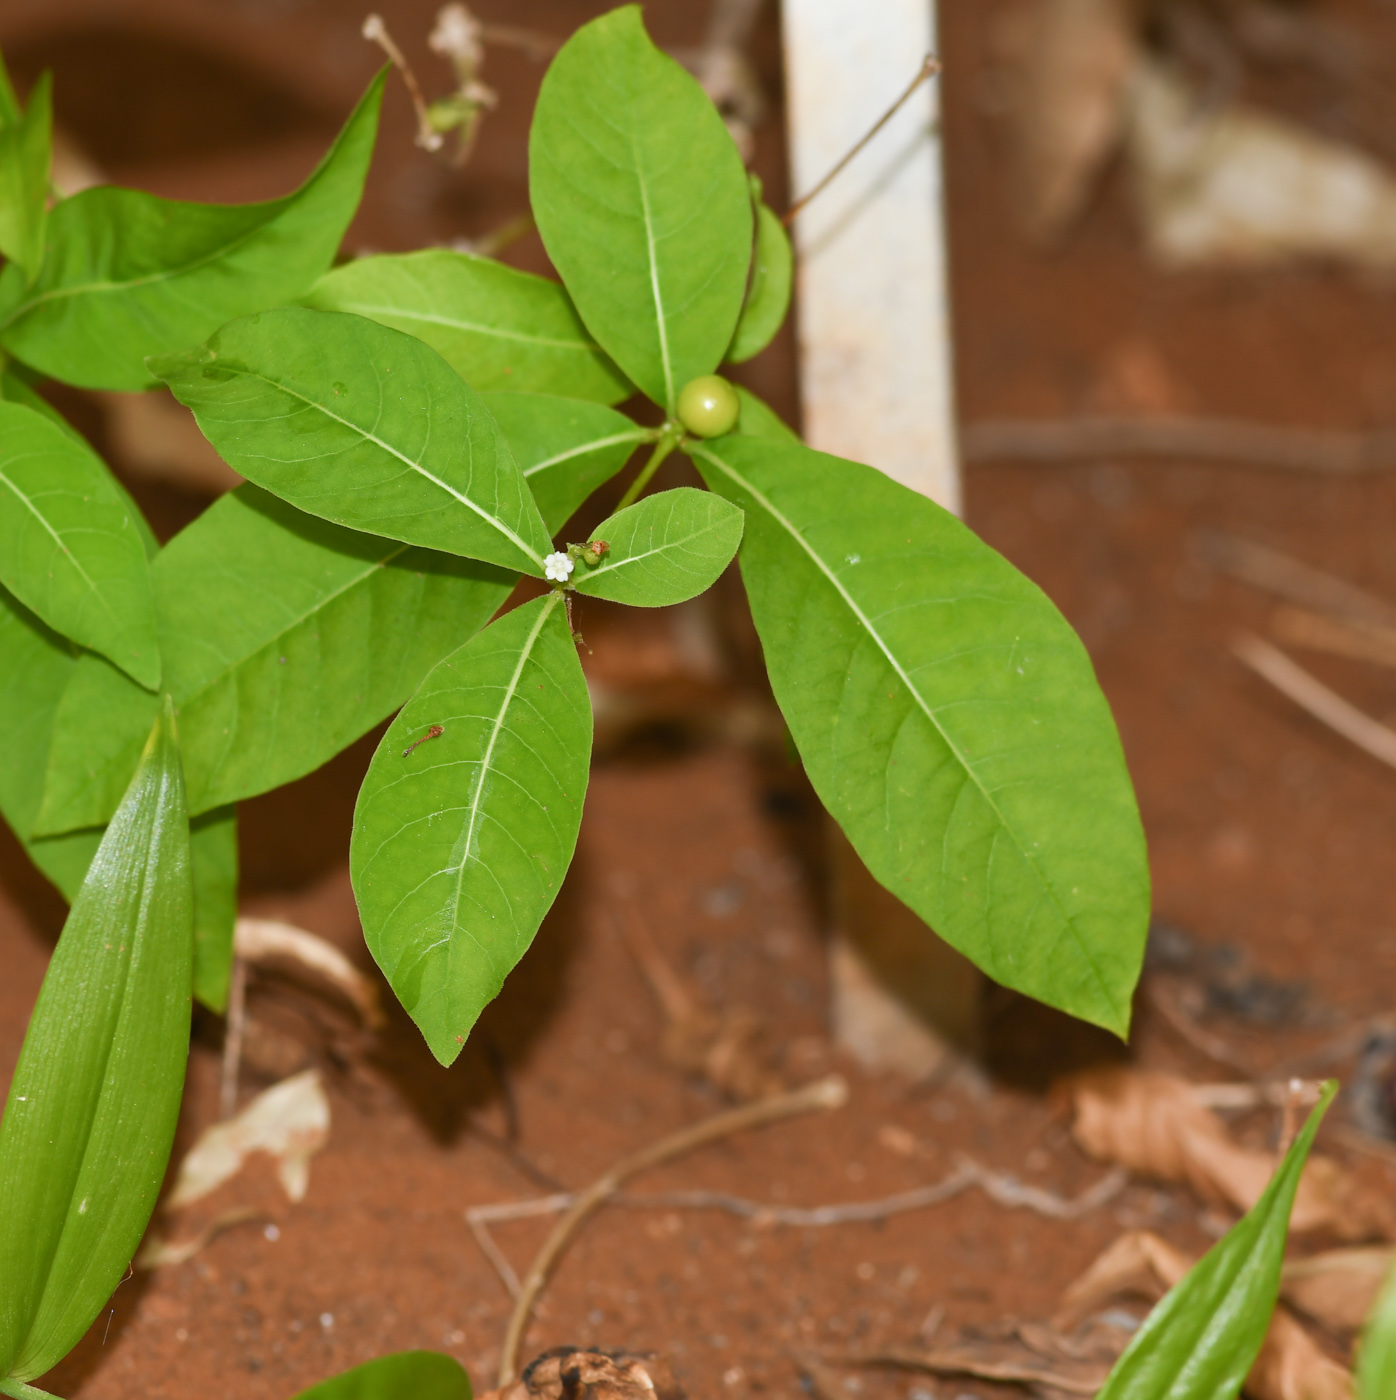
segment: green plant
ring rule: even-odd
[[[233,207],[180,203],[104,186],[49,205],[47,85],[22,109],[0,81],[0,351],[0,809],[38,865],[75,904],[63,939],[76,948],[147,887],[171,891],[148,915],[183,950],[128,993],[168,1007],[226,1004],[237,874],[235,804],[311,771],[396,710],[358,796],[350,864],[368,946],[437,1057],[448,1064],[535,934],[572,859],[587,784],[592,717],[570,623],[576,597],[661,607],[701,593],[737,556],[775,694],[814,787],[876,877],[997,980],[1124,1035],[1149,911],[1144,841],[1117,734],[1082,645],[1043,594],[948,513],[870,468],[809,450],[762,403],[715,372],[761,351],[784,319],[792,283],[789,243],[698,84],[651,44],[633,5],[588,24],[560,51],[542,86],[529,146],[532,210],[561,283],[441,249],[330,265],[363,189],[384,81],[380,73],[311,179],[283,200]],[[137,507],[86,442],[33,391],[40,379],[132,392],[165,383],[246,483],[159,548]],[[0,1246],[6,1260],[41,1260],[72,1298],[62,1326],[33,1341],[47,1294],[6,1282],[1,1387],[16,1393],[75,1340],[147,1221],[155,1189],[103,1208],[110,1255],[68,1256],[68,1196],[40,1237],[7,1206],[36,1187],[37,1161],[8,1144],[28,1121],[13,1096],[0,1141]],[[164,1022],[140,1056],[168,1070],[124,1099],[145,1117],[105,1117],[99,1094],[89,1132],[124,1134],[163,1165],[187,1026]],[[589,540],[554,546],[572,513],[642,446],[649,454],[615,512]],[[93,1065],[121,1043],[119,1029],[83,1058],[36,1019],[24,1055],[96,1090]],[[685,453],[708,486],[642,494],[673,451]],[[84,1170],[86,1146],[65,1136],[51,1158],[54,1181]],[[661,419],[646,427],[613,408],[640,392]],[[133,835],[157,772],[167,806]],[[58,955],[39,1009],[69,996]],[[522,575],[539,595],[496,617]]]

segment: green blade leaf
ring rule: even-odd
[[[1156,1306],[1112,1370],[1097,1400],[1234,1400],[1261,1349],[1278,1296],[1290,1214],[1301,1175],[1319,1125],[1338,1087],[1330,1083],[1258,1202]]]
[[[587,690],[559,593],[553,592],[503,616],[436,667],[390,726],[373,759],[356,804],[350,868],[367,945],[404,1006],[443,1065],[453,1063],[480,1012],[527,949],[562,883],[575,847],[588,775],[592,726]],[[435,727],[438,733],[406,752]]]
[[[292,1400],[473,1400],[468,1375],[455,1359],[444,1354],[427,1351],[408,1351],[384,1356],[360,1365],[298,1393]]]
[[[503,433],[533,495],[549,533],[556,534],[593,491],[620,470],[638,445],[652,435],[623,415],[601,405],[548,395],[505,392],[482,394],[482,400]]]
[[[21,111],[3,57],[0,57],[0,129],[17,122],[21,119]]]
[[[734,385],[740,404],[739,418],[733,433],[744,436],[765,438],[786,443],[799,443],[799,436],[765,402],[740,385]]]
[[[235,806],[225,806],[208,812],[191,822],[190,845],[193,892],[194,934],[193,995],[203,1005],[220,1014],[227,1009],[230,981],[234,932],[237,912],[238,862],[237,816]]]
[[[594,568],[583,561],[577,562],[571,581],[577,592],[637,606],[663,606],[685,601],[710,587],[734,557],[742,538],[743,513],[720,496],[687,486],[649,495],[598,525],[593,537],[607,542],[609,549]]]
[[[626,5],[582,27],[559,52],[542,84],[530,136],[530,190],[533,209],[546,249],[589,330],[620,367],[651,399],[675,413],[677,394],[690,379],[714,371],[731,342],[744,297],[752,244],[752,208],[742,161],[718,113],[695,80],[649,41],[637,5]]]
[[[4,588],[0,588],[0,812],[39,868],[70,902],[82,883],[100,839],[100,832],[79,831],[44,839],[33,839],[32,832],[42,799],[45,772],[56,710],[78,660],[70,643],[50,630]]]
[[[0,581],[55,630],[109,657],[144,685],[159,685],[161,666],[145,549],[139,529],[106,466],[78,438],[27,407],[0,401]]]
[[[402,704],[434,665],[484,624],[507,597],[513,578],[488,566],[350,531],[305,515],[252,485],[244,485],[216,502],[167,545],[151,570],[167,660],[167,682],[178,703],[191,810],[197,813],[261,793],[314,770]],[[58,707],[39,830],[52,833],[104,823],[132,770],[152,699],[94,656],[83,656]]]
[[[53,1367],[78,1341],[126,1271],[154,1207],[174,1136],[188,1052],[192,966],[192,911],[188,827],[172,707],[167,701],[149,739],[139,768],[102,842],[53,955],[16,1067],[0,1134],[0,1376],[25,1382]]]
[[[997,981],[1120,1034],[1127,1030],[1150,908],[1144,837],[1115,726],[1080,640],[1044,595],[949,513],[871,468],[766,439],[731,436],[691,449],[708,484],[746,510],[746,530],[739,559],[775,694],[816,789],[875,877]]]
[[[229,206],[180,202],[109,186],[89,189],[58,204],[49,218],[48,252],[37,279],[26,290],[22,270],[12,266],[0,274],[0,345],[50,376],[81,387],[136,391],[152,384],[145,357],[174,352],[202,340],[229,319],[300,296],[327,270],[360,200],[375,137],[385,75],[373,81],[323,161],[300,189],[285,198],[261,204]]]
[[[433,349],[415,338],[355,315],[287,307],[233,321],[198,349],[151,364],[193,414],[203,432],[235,470],[303,510],[341,525],[539,575],[550,538],[500,431],[477,396]]]
[[[740,363],[752,358],[769,344],[783,323],[789,308],[793,284],[793,256],[790,241],[779,219],[764,202],[758,202],[756,209],[756,237],[749,284],[738,324],[726,357],[729,362]]]
[[[15,123],[0,125],[0,250],[30,279],[38,270],[43,256],[52,143],[51,75],[46,71],[34,86],[26,111]]]
[[[1392,1268],[1364,1328],[1357,1359],[1358,1394],[1361,1400],[1382,1400],[1396,1393],[1396,1267]]]
[[[561,284],[481,257],[437,248],[412,253],[361,258],[327,273],[301,301],[311,308],[356,314],[415,336],[430,345],[476,390],[554,394],[611,404],[631,395],[633,388],[587,331]]]

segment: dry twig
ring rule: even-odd
[[[1191,458],[1250,466],[1341,475],[1383,471],[1396,467],[1396,433],[1359,433],[1283,427],[1225,419],[1189,418],[1084,417],[1060,420],[987,420],[963,426],[960,439],[966,461],[1068,462],[1099,457],[1186,459]]]
[[[1396,627],[1348,618],[1340,618],[1296,606],[1282,605],[1271,616],[1271,630],[1277,640],[1286,644],[1370,662],[1389,667],[1396,667]]]
[[[1240,660],[1305,711],[1374,758],[1396,768],[1396,732],[1356,708],[1278,650],[1257,637],[1246,634],[1233,643],[1233,652]]]
[[[621,1160],[577,1196],[561,1220],[556,1224],[525,1275],[506,1331],[497,1383],[501,1388],[514,1381],[521,1342],[535,1303],[557,1261],[585,1219],[617,1191],[623,1182],[637,1173],[742,1130],[818,1110],[840,1107],[847,1101],[847,1084],[840,1076],[830,1076],[799,1089],[730,1110],[684,1128]]]

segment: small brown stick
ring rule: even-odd
[[[1199,549],[1204,559],[1215,567],[1254,586],[1299,604],[1354,621],[1396,629],[1396,606],[1342,579],[1315,568],[1280,552],[1255,543],[1220,533],[1208,533],[1199,539]]]
[[[623,926],[619,926],[619,931],[655,997],[668,1022],[683,1022],[692,1019],[695,1009],[687,989],[655,944],[638,913],[634,901],[630,901]]]
[[[965,460],[982,461],[1069,462],[1084,458],[1121,457],[1195,458],[1258,467],[1339,475],[1384,471],[1396,467],[1396,433],[1357,433],[1276,426],[1227,419],[1082,417],[1062,420],[987,420],[963,426],[959,437]]]
[[[444,135],[433,127],[425,99],[414,72],[403,53],[392,38],[381,15],[374,13],[367,16],[362,27],[362,37],[379,45],[402,76],[414,108],[418,123],[416,143],[419,147],[430,152],[440,151],[444,143]]]
[[[839,1076],[830,1076],[791,1092],[771,1097],[729,1110],[684,1128],[622,1159],[582,1192],[550,1234],[525,1275],[505,1335],[497,1384],[501,1388],[514,1381],[522,1339],[536,1302],[552,1270],[581,1224],[629,1178],[637,1173],[742,1130],[818,1110],[841,1107],[848,1099],[847,1083]]]
[[[921,84],[940,72],[942,66],[937,56],[928,54],[912,80],[901,94],[873,125],[814,187],[791,205],[781,220],[783,226],[789,227],[799,213],[838,176],[884,127],[914,94]]]
[[[1271,616],[1271,631],[1277,640],[1288,645],[1320,651],[1390,667],[1396,667],[1396,627],[1333,616],[1290,605],[1280,605]]]
[[[1269,644],[1251,635],[1244,635],[1233,644],[1233,652],[1241,661],[1311,715],[1374,758],[1396,768],[1396,732],[1362,712]]]
[[[229,999],[225,1022],[225,1031],[220,1084],[220,1118],[225,1120],[233,1116],[236,1109],[239,1071],[246,1024],[246,991],[247,963],[235,953],[232,962]]]

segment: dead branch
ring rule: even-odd
[[[1244,635],[1233,644],[1233,652],[1241,661],[1309,714],[1382,763],[1396,768],[1396,732],[1356,708],[1274,647],[1252,635]]]
[[[1184,459],[1191,458],[1274,469],[1348,475],[1396,469],[1396,432],[1362,433],[1280,427],[1227,419],[1082,417],[1064,420],[987,420],[963,426],[960,436],[962,454],[969,461],[1069,462],[1103,457]]]
[[[739,1131],[819,1110],[840,1107],[847,1101],[848,1087],[840,1076],[830,1076],[799,1089],[729,1110],[684,1128],[621,1160],[579,1194],[543,1244],[524,1278],[506,1330],[497,1385],[503,1387],[514,1381],[521,1342],[534,1306],[554,1267],[583,1222],[631,1176]]]
[[[1396,668],[1396,627],[1336,617],[1289,605],[1280,605],[1271,616],[1271,630],[1277,640],[1288,645],[1320,651]]]

